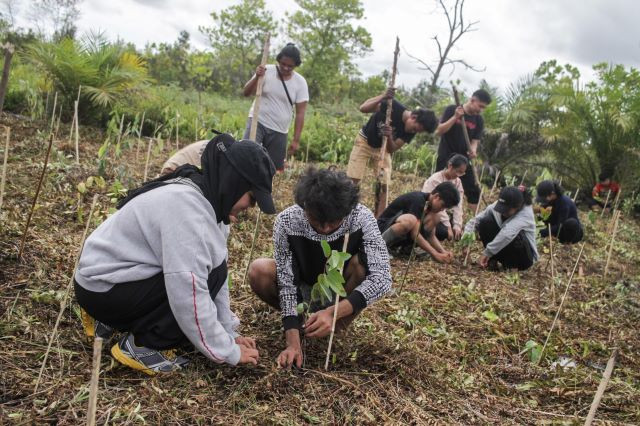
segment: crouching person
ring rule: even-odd
[[[549,180],[545,180],[538,184],[537,189],[537,202],[541,204],[545,207],[551,207],[551,213],[548,219],[544,221],[546,226],[540,230],[540,236],[544,238],[549,237],[549,229],[553,236],[557,237],[560,243],[567,244],[572,244],[581,241],[583,237],[583,229],[577,213],[577,207],[571,198],[564,194],[564,190],[558,182]]]
[[[453,253],[444,249],[436,237],[436,228],[441,220],[441,212],[458,204],[460,200],[460,195],[454,184],[448,181],[439,184],[429,193],[418,191],[411,192],[398,197],[385,209],[378,219],[378,226],[388,248],[410,249],[413,245],[415,240],[416,245],[429,254],[437,261],[443,263],[450,263],[453,258]]]
[[[176,171],[133,190],[118,204],[119,210],[99,226],[86,241],[75,277],[75,295],[82,310],[86,334],[107,337],[115,330],[126,333],[111,349],[112,355],[123,364],[151,375],[178,369],[188,361],[167,351],[190,342],[209,359],[219,363],[257,363],[259,354],[253,339],[240,336],[236,331],[239,321],[230,308],[226,261],[227,253],[226,240],[218,225],[236,220],[239,213],[257,203],[261,210],[270,214],[276,213],[270,191],[275,169],[264,148],[250,141],[235,142],[230,135],[222,135],[213,139],[203,151],[201,170],[191,165],[180,166]]]
[[[506,269],[514,269],[525,270],[532,266],[538,258],[535,235],[536,229],[531,194],[523,187],[508,186],[502,189],[498,199],[465,225],[465,233],[477,232],[485,248],[478,261],[481,267],[488,267],[493,270],[497,269],[498,262]]]
[[[278,356],[278,364],[283,367],[302,366],[301,331],[308,338],[321,338],[330,334],[333,315],[333,304],[318,306],[310,303],[311,288],[325,268],[325,259],[320,241],[326,240],[332,249],[342,251],[345,235],[349,235],[347,250],[352,256],[344,266],[345,289],[348,296],[339,302],[336,329],[341,330],[348,326],[362,310],[389,292],[392,287],[388,254],[372,212],[359,203],[358,187],[342,172],[326,169],[309,168],[301,177],[295,189],[295,205],[286,209],[277,216],[274,227],[274,259],[257,259],[251,265],[249,273],[251,287],[259,298],[274,308],[281,310],[287,348]],[[298,303],[309,302],[311,314],[303,325],[296,311]]]

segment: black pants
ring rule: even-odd
[[[442,222],[438,222],[435,228],[436,233],[436,237],[439,241],[443,241],[447,239],[448,237],[448,227],[445,226]]]
[[[524,234],[524,231],[520,231],[520,233],[506,246],[499,252],[492,257],[503,265],[507,269],[515,268],[521,270],[525,270],[533,265],[533,251]],[[483,244],[486,247],[497,235],[501,231],[493,215],[489,215],[479,222],[477,229]]]
[[[480,195],[480,191],[479,186],[475,179],[473,168],[474,166],[469,161],[465,174],[460,178],[466,198],[468,203],[473,204],[477,204],[479,200]],[[446,168],[448,159],[440,156],[437,159],[437,169],[442,170]]]
[[[583,236],[583,230],[581,225],[579,221],[574,218],[569,218],[564,222],[560,225],[558,234],[556,235],[560,243],[565,244],[571,244],[576,243],[582,240]]]
[[[189,341],[180,328],[171,310],[166,290],[163,272],[144,280],[117,284],[107,292],[95,292],[87,290],[74,281],[76,298],[80,306],[95,319],[122,332],[129,332],[134,335],[136,344],[157,350],[164,350],[179,347]],[[226,261],[212,272],[208,280],[210,295],[214,299],[226,278]]]
[[[597,200],[593,198],[593,197],[589,195],[584,198],[585,201],[589,207],[590,208],[594,208],[592,207],[598,206],[602,208],[605,208],[605,203],[602,201]],[[606,205],[607,208],[611,208],[614,198],[613,194],[612,194],[609,199],[609,200]]]

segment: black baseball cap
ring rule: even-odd
[[[267,214],[275,214],[276,210],[272,196],[272,180],[275,173],[275,167],[266,150],[262,145],[249,140],[241,140],[230,145],[224,152],[228,160],[241,175],[250,182],[253,194],[260,210]]]
[[[505,214],[509,209],[514,208],[520,208],[524,203],[524,198],[522,192],[517,187],[513,186],[507,186],[501,190],[498,200],[494,208],[494,210],[501,214]]]
[[[537,195],[536,202],[543,204],[547,203],[546,197],[550,195],[551,193],[555,191],[555,186],[553,181],[549,180],[544,180],[537,185],[536,191]]]

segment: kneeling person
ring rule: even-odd
[[[251,265],[249,273],[251,287],[258,297],[274,308],[281,310],[287,347],[278,357],[279,366],[303,365],[300,335],[301,329],[307,338],[319,338],[327,336],[331,330],[333,315],[333,304],[322,306],[311,306],[312,315],[302,325],[296,310],[298,304],[310,301],[311,288],[325,268],[325,259],[320,241],[326,240],[332,249],[342,251],[345,235],[350,235],[346,251],[352,255],[344,267],[345,289],[348,296],[339,302],[336,329],[343,329],[349,325],[358,313],[390,291],[392,283],[388,254],[371,211],[359,203],[358,187],[342,172],[309,168],[298,182],[295,191],[296,204],[286,209],[277,216],[274,227],[274,259],[257,259]]]
[[[537,189],[538,202],[547,207],[551,207],[551,213],[548,219],[544,221],[546,226],[540,230],[540,236],[544,238],[549,237],[549,228],[553,236],[557,237],[560,243],[567,244],[572,244],[581,241],[583,237],[583,229],[577,213],[577,207],[571,198],[564,194],[564,190],[558,182],[549,180],[545,180],[538,184]]]
[[[501,263],[506,269],[515,268],[526,271],[539,257],[536,245],[536,228],[531,195],[524,187],[509,186],[501,190],[498,201],[493,203],[466,224],[464,233],[477,232],[485,248],[478,261],[481,267],[497,268],[497,262]]]
[[[383,212],[378,219],[378,226],[386,244],[389,249],[397,247],[412,247],[415,239],[417,246],[428,253],[436,260],[443,263],[450,263],[453,258],[453,253],[444,249],[436,236],[436,226],[441,221],[440,213],[446,209],[458,205],[461,196],[452,182],[444,182],[439,184],[429,193],[415,191],[402,195],[394,200]],[[422,224],[419,222],[424,215]]]

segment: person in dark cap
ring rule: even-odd
[[[551,235],[556,236],[561,243],[566,244],[567,243],[572,244],[581,241],[583,237],[583,229],[578,216],[576,206],[572,199],[564,194],[564,190],[557,181],[546,180],[539,183],[537,187],[537,202],[547,208],[551,207],[551,214],[544,222],[546,226],[540,230],[540,236],[544,238],[549,237],[549,224],[550,226]]]
[[[324,338],[330,333],[333,317],[333,304],[323,305],[311,302],[311,288],[325,268],[326,261],[320,241],[326,241],[333,250],[342,250],[345,236],[349,237],[346,251],[352,255],[344,267],[345,290],[347,296],[339,302],[337,316],[336,329],[341,330],[347,327],[360,312],[390,291],[392,282],[388,254],[372,212],[359,202],[359,189],[344,173],[330,169],[309,168],[300,178],[295,189],[295,204],[278,214],[274,227],[274,259],[257,259],[250,265],[249,276],[251,288],[262,301],[281,311],[287,347],[278,357],[278,363],[281,367],[302,366],[301,332],[308,338]],[[303,302],[309,303],[311,315],[303,322],[297,311],[297,305]]]
[[[240,336],[236,331],[239,321],[230,308],[227,278],[227,246],[219,225],[237,221],[239,213],[256,204],[264,213],[273,214],[275,209],[271,195],[274,166],[263,147],[251,141],[236,142],[231,136],[224,134],[211,140],[201,156],[202,169],[187,163],[170,173],[130,191],[118,205],[119,210],[102,223],[86,240],[75,276],[75,296],[83,311],[83,323],[86,334],[109,338],[116,330],[125,334],[110,350],[114,358],[123,364],[151,375],[179,369],[188,361],[170,351],[189,342],[208,358],[221,364],[256,363],[259,355],[253,339]]]
[[[536,228],[534,215],[532,207],[532,198],[530,192],[524,187],[507,186],[501,190],[498,201],[493,203],[466,224],[465,233],[477,232],[484,246],[484,250],[478,261],[479,265],[484,268],[488,267],[493,270],[498,269],[498,262],[506,269],[513,269],[526,270],[538,260],[538,254],[536,244]]]

